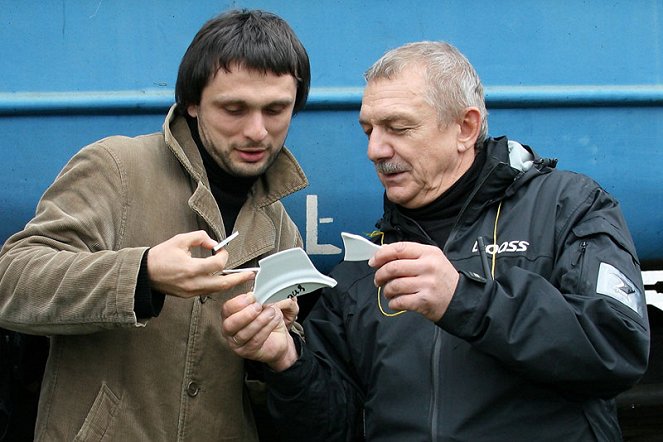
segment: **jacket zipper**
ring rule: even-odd
[[[455,222],[450,231],[449,235],[445,244],[442,250],[446,250],[447,246],[455,235],[458,226],[465,212],[472,202],[479,190],[492,175],[494,171],[498,166],[498,164],[495,164],[480,178],[469,196],[459,212]],[[495,198],[491,200],[487,201],[486,205],[490,205],[497,201]]]
[[[439,410],[438,411],[439,405],[440,370],[441,336],[441,331],[438,326],[435,326],[434,331],[433,342],[434,344],[432,354],[431,368],[432,390],[429,408],[430,433],[431,441],[435,442],[437,439],[439,419],[438,420]]]
[[[572,266],[575,267],[579,264],[581,264],[579,271],[579,275],[577,283],[576,290],[580,289],[579,285],[583,275],[584,271],[584,262],[583,258],[585,254],[588,245],[587,241],[583,240],[580,244],[579,251],[577,256]]]

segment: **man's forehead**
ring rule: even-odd
[[[217,75],[219,72],[232,73],[245,72],[250,74],[259,75],[287,76],[295,78],[291,73],[285,73],[279,74],[270,70],[261,69],[252,67],[240,62],[235,61],[228,63],[226,67],[220,66],[213,72],[213,76]]]
[[[208,94],[213,101],[226,103],[233,102],[258,102],[262,103],[283,102],[294,102],[297,89],[296,79],[290,74],[283,75],[235,66],[229,71],[220,69],[206,87],[203,94]]]
[[[387,124],[397,122],[412,121],[416,118],[417,114],[413,109],[405,109],[401,107],[394,109],[383,108],[385,109],[376,108],[362,107],[359,118],[360,124],[387,125]]]
[[[392,121],[402,119],[409,119],[415,117],[417,113],[424,111],[429,106],[425,99],[423,84],[415,80],[411,80],[405,77],[374,80],[368,83],[365,89],[360,112],[360,122],[369,120],[382,121]]]

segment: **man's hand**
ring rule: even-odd
[[[168,240],[149,249],[147,260],[147,269],[151,287],[156,290],[165,294],[186,298],[210,294],[216,292],[224,291],[256,277],[253,272],[245,272],[223,275],[218,273],[225,268],[228,258],[228,252],[222,249],[214,255],[204,258],[192,258],[191,253],[192,248],[201,247],[211,250],[218,243],[203,231],[197,231],[177,235]]]
[[[292,297],[278,302],[274,304],[282,313],[283,317],[287,330],[291,330],[293,325],[297,318],[299,311],[299,306],[296,297]]]
[[[383,245],[368,262],[370,266],[377,269],[374,282],[377,287],[382,287],[382,293],[389,301],[389,308],[395,310],[403,310],[416,311],[432,321],[438,321],[445,313],[457,286],[459,278],[458,272],[438,247],[411,242],[402,242]]]
[[[225,302],[222,308],[223,332],[231,349],[241,357],[266,363],[275,371],[282,371],[293,365],[298,357],[295,345],[284,320],[284,315],[279,307],[293,300],[287,300],[276,304],[263,306],[258,303],[251,292],[231,299]],[[288,309],[292,308],[293,304],[287,304]],[[289,315],[293,312],[289,310]],[[296,315],[295,310],[293,320]]]

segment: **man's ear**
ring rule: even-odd
[[[467,150],[468,149],[473,148],[479,135],[481,128],[481,114],[478,108],[474,107],[469,107],[465,109],[462,119],[459,121],[460,129],[458,136],[458,143],[461,149]]]
[[[192,118],[197,118],[198,110],[198,106],[191,104],[187,106],[187,111],[188,115]]]

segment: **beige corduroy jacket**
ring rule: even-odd
[[[220,310],[222,301],[252,288],[247,283],[230,292],[190,299],[167,296],[160,315],[148,321],[138,321],[132,308],[141,259],[146,249],[180,233],[204,229],[216,240],[225,237],[220,211],[212,195],[202,162],[185,120],[171,109],[160,133],[136,137],[110,137],[83,148],[69,162],[40,200],[34,219],[5,243],[0,256],[0,326],[19,331],[50,336],[51,347],[41,394],[35,439],[41,441],[250,441],[258,439],[244,384],[244,362],[229,350],[221,334]],[[241,235],[225,248],[229,253],[228,269],[242,265],[255,266],[261,257],[302,244],[300,235],[279,199],[308,185],[306,178],[293,156],[284,148],[277,160],[253,188],[234,225]],[[195,256],[207,256],[209,251],[195,250]]]

